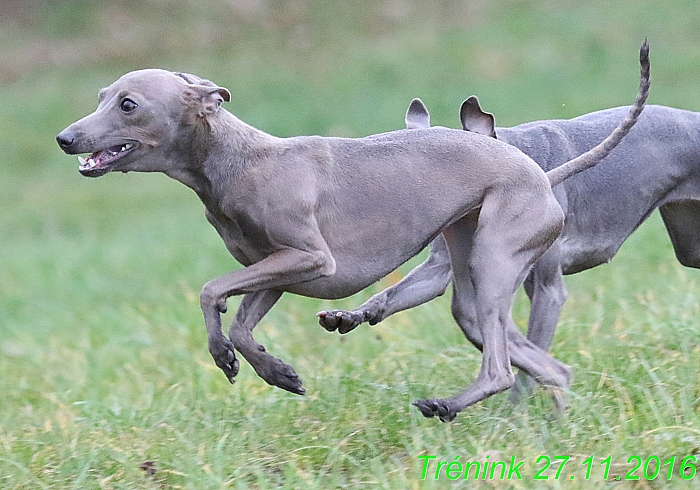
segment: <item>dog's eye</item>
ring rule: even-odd
[[[127,113],[132,111],[138,107],[138,104],[132,100],[128,98],[126,98],[121,102],[120,107],[122,111]]]

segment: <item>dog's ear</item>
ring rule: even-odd
[[[495,123],[494,116],[481,110],[478,100],[476,96],[472,96],[463,102],[460,111],[460,118],[462,126],[465,131],[469,131],[492,137],[496,140]]]
[[[196,108],[198,117],[205,117],[216,112],[223,102],[229,102],[231,99],[231,95],[228,89],[219,86],[208,80],[186,73],[175,73],[175,75],[183,79],[188,85],[185,94],[192,106]]]
[[[430,115],[424,103],[418,98],[414,98],[411,103],[407,111],[405,118],[406,129],[415,129],[430,128]]]
[[[198,98],[199,105],[198,112],[198,116],[203,117],[215,113],[223,102],[228,102],[232,99],[230,93],[227,88],[219,87],[211,87],[203,85],[199,85],[193,87]]]

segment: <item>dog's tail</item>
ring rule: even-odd
[[[649,48],[646,39],[640,50],[641,73],[639,90],[635,102],[626,117],[618,127],[604,140],[600,144],[583,154],[546,173],[551,185],[555,186],[570,177],[597,164],[611,152],[629,132],[635,124],[643,110],[648,94],[650,84]]]

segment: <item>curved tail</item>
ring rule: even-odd
[[[642,112],[649,92],[650,82],[649,46],[647,41],[645,40],[640,50],[640,57],[641,73],[639,90],[634,104],[623,121],[608,137],[595,147],[583,154],[546,173],[552,187],[558,184],[564,180],[580,172],[596,165],[610,153],[630,131],[637,121],[639,116]]]

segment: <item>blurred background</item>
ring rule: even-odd
[[[410,265],[357,297],[335,303],[286,296],[255,332],[260,341],[297,368],[311,394],[301,401],[264,385],[246,365],[232,389],[209,358],[197,297],[202,283],[237,266],[203,216],[203,207],[191,191],[161,175],[111,175],[95,180],[79,176],[76,158],[64,155],[53,140],[58,131],[96,108],[98,90],[128,71],[152,66],[193,73],[230,89],[233,100],[224,106],[244,121],[277,136],[315,134],[357,137],[400,128],[410,99],[421,96],[431,112],[433,124],[458,127],[458,108],[473,93],[502,127],[539,119],[568,118],[592,111],[632,103],[638,86],[638,51],[646,36],[651,46],[651,103],[700,111],[700,8],[696,1],[608,0],[354,0],[116,0],[0,0],[0,398],[0,487],[37,488],[99,480],[99,487],[138,480],[140,461],[157,456],[170,484],[207,480],[215,489],[224,483],[278,486],[290,481],[314,483],[319,470],[344,485],[374,479],[396,489],[414,480],[416,454],[476,454],[496,448],[505,455],[616,450],[624,458],[635,451],[625,441],[670,425],[684,426],[673,416],[674,392],[658,407],[644,390],[620,395],[622,383],[606,383],[602,373],[640,370],[650,384],[656,375],[648,360],[619,354],[651,345],[664,360],[697,344],[698,275],[679,266],[656,214],[625,246],[612,265],[567,280],[571,293],[553,349],[577,371],[577,394],[602,398],[560,427],[531,431],[503,400],[486,402],[446,427],[417,419],[409,400],[454,391],[478,370],[480,358],[464,341],[449,316],[449,299],[443,298],[344,340],[319,330],[313,314],[321,309],[350,307],[401,276]],[[666,443],[679,453],[700,446],[696,433],[680,447],[648,437],[648,449]],[[520,299],[514,311],[520,326],[527,322],[527,303]],[[297,450],[299,446],[335,448],[342,443],[343,451]],[[581,332],[599,331],[598,344]],[[669,330],[683,335],[665,344]],[[543,398],[535,407],[550,412]],[[685,366],[693,376],[697,360]],[[265,413],[274,404],[277,416]]]

